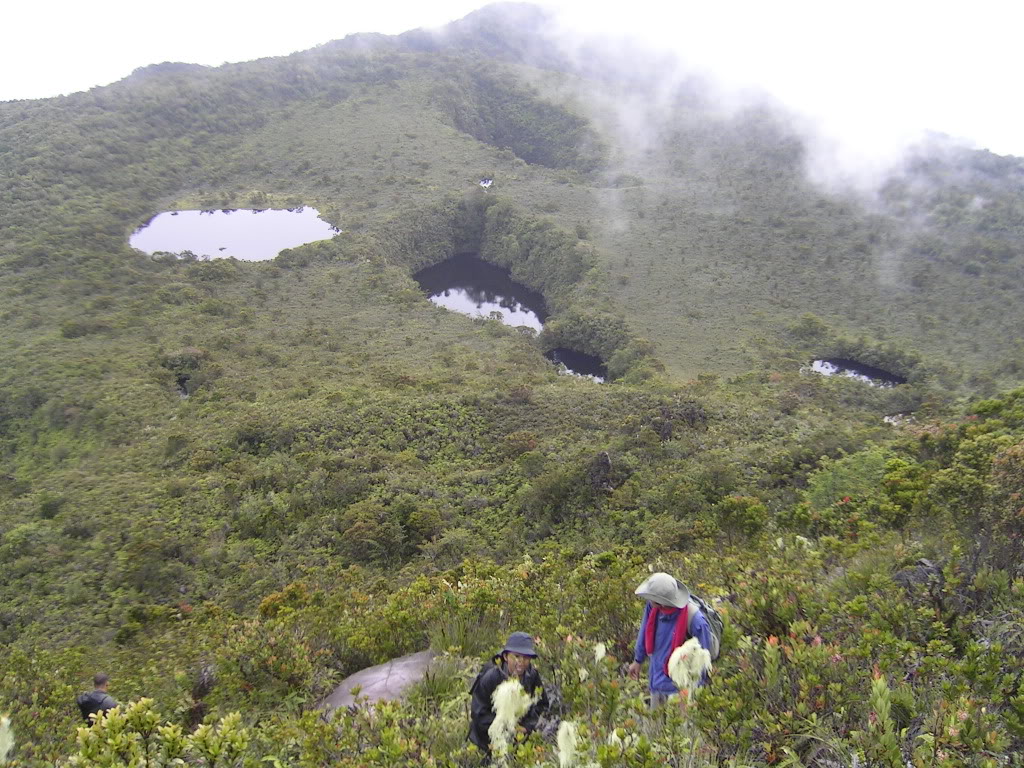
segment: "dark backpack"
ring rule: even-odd
[[[91,723],[90,715],[106,711],[113,706],[106,706],[107,695],[95,690],[81,693],[75,700],[79,708],[83,718],[87,723]]]
[[[491,660],[484,663],[474,679],[470,689],[470,694],[474,693],[479,683],[487,672],[496,666],[493,660]]]
[[[721,642],[724,626],[724,622],[720,614],[709,603],[699,596],[691,594],[690,599],[690,608],[696,605],[706,618],[711,629],[712,647],[708,649],[710,653],[712,661],[719,659]],[[687,636],[692,636],[691,628],[696,612],[689,609],[688,616]]]

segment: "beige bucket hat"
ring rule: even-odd
[[[658,572],[653,574],[642,583],[635,591],[636,595],[648,601],[660,604],[682,608],[686,606],[690,599],[690,591],[684,584],[665,572]]]

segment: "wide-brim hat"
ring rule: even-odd
[[[533,639],[527,632],[516,632],[511,633],[501,653],[512,652],[525,656],[532,657],[537,657]]]
[[[659,572],[653,574],[642,583],[635,591],[636,595],[646,600],[660,604],[673,606],[677,608],[684,608],[690,600],[690,590],[682,583],[667,573]]]

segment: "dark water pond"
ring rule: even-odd
[[[870,384],[874,386],[889,387],[906,383],[906,379],[890,372],[854,361],[843,359],[823,359],[812,361],[811,371],[825,375],[839,375],[853,378]]]
[[[157,215],[131,236],[129,245],[150,254],[159,252],[180,253],[188,251],[200,257],[219,258],[233,257],[240,260],[257,261],[273,259],[283,250],[319,240],[329,239],[341,231],[319,218],[318,210],[310,207],[300,207],[295,209],[182,211],[165,212]]]
[[[540,333],[548,315],[542,294],[512,279],[508,270],[485,261],[471,254],[461,254],[415,273],[414,277],[432,302],[447,309],[474,317],[490,317],[499,312],[501,322],[510,326],[526,326]],[[608,373],[601,359],[564,348],[558,348],[547,353],[547,357],[557,364],[565,366],[569,373],[604,381]]]
[[[604,382],[607,377],[607,368],[600,358],[570,349],[564,348],[556,348],[545,353],[546,357],[556,364],[563,365],[569,373],[589,378],[599,382]]]
[[[450,310],[475,317],[487,317],[496,312],[501,314],[501,323],[512,326],[527,326],[539,332],[547,315],[543,297],[540,293],[512,280],[507,270],[468,254],[461,254],[415,273],[414,278],[427,293],[431,302]]]

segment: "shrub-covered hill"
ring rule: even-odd
[[[1021,161],[938,144],[921,149],[871,200],[823,189],[806,180],[807,142],[783,111],[765,102],[723,113],[712,86],[693,77],[669,81],[665,64],[614,51],[590,48],[582,58],[565,51],[537,9],[493,6],[443,32],[351,38],[295,55],[215,68],[162,65],[144,68],[117,84],[62,98],[0,104],[0,236],[14,265],[62,264],[94,254],[106,266],[131,230],[167,207],[230,207],[315,204],[348,233],[378,226],[404,208],[429,205],[445,194],[471,189],[483,176],[496,179],[496,190],[531,215],[545,216],[596,247],[594,265],[634,332],[650,340],[669,373],[690,378],[705,372],[735,375],[755,367],[789,365],[764,351],[792,344],[787,331],[811,312],[836,336],[915,353],[965,391],[991,392],[1019,381],[1021,321]],[[834,354],[834,339],[796,346],[799,357]]]
[[[1019,161],[960,150],[924,150],[874,207],[824,193],[802,179],[802,144],[771,109],[721,117],[698,84],[688,83],[668,112],[644,106],[644,88],[622,103],[652,117],[643,146],[623,139],[616,66],[573,69],[544,40],[491,9],[438,36],[354,39],[284,58],[216,68],[149,66],[116,85],[58,99],[0,104],[0,701],[13,718],[15,766],[49,766],[76,753],[78,765],[129,765],[143,741],[163,763],[322,765],[474,765],[464,743],[466,682],[512,627],[537,633],[559,716],[579,722],[584,764],[807,763],[1013,764],[1021,749],[1020,390],[979,401],[1019,375],[1011,347],[1019,320]],[[664,722],[644,714],[640,688],[619,675],[641,610],[631,591],[652,566],[669,569],[721,604],[729,619],[724,658],[689,712]],[[128,232],[164,208],[272,206],[316,205],[343,234],[260,263],[144,255],[127,248]],[[416,269],[471,249],[543,292],[553,314],[540,337],[432,307],[410,277]],[[314,707],[337,680],[362,666],[429,646],[449,656],[407,703],[324,724]],[[118,700],[153,699],[75,743],[73,696],[98,669],[111,673]],[[891,390],[799,371],[814,355],[856,357],[909,378]],[[613,381],[603,386],[558,375],[540,353],[561,344],[604,356]],[[554,765],[551,741],[526,744],[516,762]],[[882,247],[895,265],[883,292],[869,276]],[[881,417],[915,412],[895,427]]]
[[[77,283],[22,294],[17,316],[54,316],[71,296],[84,310],[76,323],[22,322],[23,342],[9,352],[3,391],[0,624],[5,657],[0,694],[13,712],[18,765],[46,765],[75,751],[73,695],[99,666],[113,673],[119,700],[153,697],[156,715],[133,709],[131,731],[163,717],[186,730],[238,711],[218,732],[237,737],[242,765],[270,756],[287,765],[473,765],[463,742],[465,688],[477,663],[512,628],[527,627],[545,639],[544,674],[559,693],[559,714],[582,723],[591,757],[612,764],[659,764],[665,759],[769,764],[792,752],[812,763],[917,751],[919,764],[998,761],[1020,749],[1020,527],[1022,392],[980,402],[963,418],[945,422],[933,392],[910,426],[894,429],[880,420],[906,396],[853,381],[788,373],[674,384],[659,376],[601,386],[555,375],[532,339],[491,321],[473,321],[435,308],[418,297],[403,266],[388,264],[383,241],[358,236],[358,252],[333,242],[258,265],[166,259],[131,262],[92,298],[77,298]],[[618,676],[641,610],[631,592],[650,565],[669,569],[721,603],[730,620],[725,653],[708,688],[682,723],[648,720],[638,688]],[[408,704],[381,714],[401,730],[347,716],[327,727],[311,712],[322,695],[351,670],[429,645],[453,656]],[[80,745],[84,765],[103,764],[107,738],[98,732]],[[516,759],[553,764],[552,745],[544,741]],[[589,663],[596,642],[608,645],[614,659]],[[211,749],[203,737],[191,747],[190,761]],[[627,755],[607,744],[620,728]],[[887,705],[892,722],[871,730]]]
[[[138,603],[112,643],[87,647],[34,637],[9,644],[2,685],[21,739],[17,765],[41,765],[74,750],[78,765],[130,765],[130,755],[146,749],[160,766],[180,754],[194,764],[254,765],[267,760],[285,765],[477,765],[480,759],[465,742],[467,687],[481,661],[513,627],[527,627],[541,638],[540,666],[558,717],[578,723],[582,764],[645,766],[796,763],[811,765],[1018,765],[1024,747],[1022,678],[1024,591],[1020,560],[1024,390],[979,403],[965,420],[910,432],[885,447],[874,445],[830,461],[808,474],[800,500],[775,517],[757,496],[728,495],[685,525],[686,545],[673,540],[672,526],[628,512],[613,490],[599,507],[608,521],[624,515],[645,535],[601,545],[582,519],[540,542],[524,542],[499,563],[474,554],[446,562],[440,551],[402,569],[349,564],[341,557],[303,563],[295,579],[254,602],[181,596],[175,601]],[[717,595],[727,622],[723,650],[708,686],[682,711],[673,705],[666,716],[650,716],[639,685],[622,676],[642,608],[631,590],[654,567],[678,573],[705,596]],[[316,701],[345,672],[428,645],[444,655],[406,701],[361,713],[342,712],[326,722],[315,713]],[[124,700],[149,697],[102,725],[81,733],[73,750],[70,698],[98,659],[120,672],[117,694]],[[536,736],[515,751],[508,765],[560,765],[552,740]],[[251,570],[233,577],[244,584],[259,576]],[[517,530],[502,530],[506,543],[516,542]],[[283,575],[280,558],[265,565]]]

